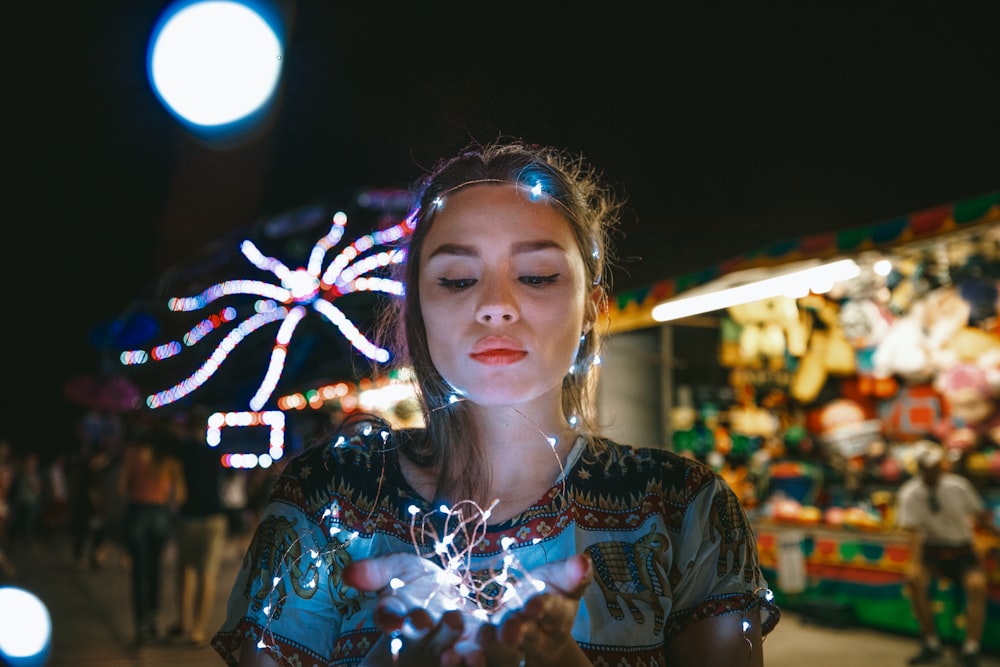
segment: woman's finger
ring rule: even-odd
[[[550,593],[570,598],[577,601],[581,598],[586,588],[593,582],[593,568],[590,558],[585,555],[575,555],[566,559],[546,564],[533,570],[513,585],[504,595],[502,605],[505,610],[515,611],[523,608],[528,601],[539,595]]]
[[[376,592],[386,588],[395,580],[405,584],[426,576],[441,572],[441,568],[430,560],[411,553],[395,553],[388,555],[352,562],[344,569],[343,576],[345,583],[360,590]]]
[[[434,620],[428,612],[422,609],[401,609],[402,605],[383,604],[381,600],[376,606],[373,613],[373,619],[377,628],[387,634],[398,632],[406,639],[420,639],[434,628]]]
[[[476,642],[478,646],[478,663],[487,665],[491,667],[516,667],[524,656],[522,645],[524,625],[520,618],[512,618],[507,620],[499,626],[488,624],[482,625],[476,635]]]
[[[581,597],[583,593],[593,580],[593,569],[592,562],[589,556],[585,554],[578,554],[565,559],[546,564],[531,571],[529,578],[537,582],[543,582],[546,589],[553,587],[560,593],[575,598]]]

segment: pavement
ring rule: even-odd
[[[53,627],[51,647],[45,667],[219,667],[225,664],[210,647],[196,647],[161,641],[136,649],[132,645],[133,632],[130,611],[127,560],[114,551],[98,571],[79,567],[70,559],[69,539],[58,535],[42,543],[10,549],[8,555],[17,567],[16,574],[5,579],[0,575],[0,584],[17,586],[33,592],[47,605]],[[833,628],[808,622],[791,610],[785,610],[781,621],[764,643],[765,664],[769,667],[843,667],[848,660],[853,667],[904,665],[918,648],[917,638],[861,627]],[[219,580],[217,600],[209,630],[219,627],[223,619],[225,600],[238,568],[244,544],[235,540],[228,545]],[[174,620],[173,550],[171,545],[165,557],[161,630]],[[1000,656],[983,655],[982,667],[1000,667]],[[951,648],[950,664],[959,664]]]

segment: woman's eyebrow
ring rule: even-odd
[[[444,243],[436,247],[428,256],[428,260],[440,255],[448,255],[470,257],[475,257],[479,255],[478,251],[472,246],[453,243]]]
[[[552,240],[544,239],[518,242],[512,245],[512,254],[516,255],[547,250],[554,250],[563,251],[564,247]],[[474,246],[454,243],[444,243],[437,247],[428,255],[428,260],[440,255],[446,255],[466,257],[479,257],[479,252]]]
[[[540,239],[515,243],[513,246],[513,254],[520,254],[551,249],[562,251],[565,250],[561,245],[550,239]]]

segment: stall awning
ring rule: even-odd
[[[735,272],[783,265],[810,259],[823,259],[875,250],[882,250],[994,223],[1000,222],[1000,190],[977,197],[921,211],[875,224],[815,235],[774,243],[707,268],[617,294],[610,301],[607,313],[607,332],[616,333],[657,325],[651,314],[654,305]]]

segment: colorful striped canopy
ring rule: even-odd
[[[801,260],[849,255],[865,251],[892,248],[962,230],[1000,222],[1000,191],[950,204],[936,207],[875,224],[777,242],[704,269],[659,281],[651,285],[622,292],[611,298],[606,314],[608,333],[615,333],[657,325],[650,313],[658,303],[733,272],[755,268],[780,266]]]

